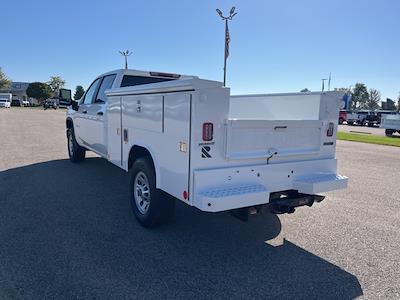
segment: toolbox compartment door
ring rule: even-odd
[[[228,119],[226,122],[225,153],[225,157],[230,160],[246,159],[263,158],[267,158],[271,155],[276,158],[282,158],[290,156],[299,156],[319,153],[321,150],[321,142],[323,127],[323,122],[319,120],[258,120]]]

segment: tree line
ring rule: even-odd
[[[379,90],[371,88],[368,90],[367,86],[363,83],[356,83],[353,88],[335,88],[334,91],[341,91],[345,92],[351,96],[351,102],[349,108],[352,110],[366,109],[371,110],[381,109],[388,110],[395,110],[400,111],[400,92],[397,101],[397,106],[395,100],[389,99],[381,102],[381,94]],[[304,88],[299,92],[310,92],[309,88]]]
[[[400,92],[397,101],[397,108],[395,101],[389,99],[381,102],[381,94],[379,90],[372,88],[368,89],[365,83],[356,83],[353,88],[339,88],[334,90],[346,91],[351,97],[351,102],[349,108],[352,110],[366,109],[371,110],[381,109],[388,110],[400,110]]]
[[[34,82],[30,83],[28,87],[26,92],[28,97],[33,98],[38,100],[40,104],[47,99],[53,97],[58,99],[60,89],[64,87],[66,82],[59,76],[51,76],[49,81],[45,82]],[[0,90],[10,90],[12,82],[2,70],[0,66]],[[75,90],[74,97],[75,100],[79,100],[83,95],[85,91],[81,85],[77,85]]]

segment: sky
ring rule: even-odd
[[[42,0],[28,1],[0,0],[2,26],[0,48],[0,67],[14,81],[48,81],[50,76],[58,75],[66,80],[66,87],[74,90],[76,85],[81,85],[86,89],[97,75],[124,66],[123,58],[117,51],[129,49],[134,52],[129,58],[129,67],[134,69],[158,71],[195,75],[201,78],[223,81],[224,35],[224,24],[215,11],[218,7],[226,14],[233,5],[238,13],[229,25],[231,39],[227,70],[227,82],[232,94],[295,92],[305,88],[315,91],[321,90],[321,78],[327,78],[332,73],[331,87],[349,87],[359,81],[381,92],[383,101],[386,97],[397,99],[400,91],[400,0],[369,0],[334,0],[330,1],[308,0],[246,0],[201,1],[167,0],[128,1]]]

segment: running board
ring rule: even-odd
[[[264,185],[256,183],[252,184],[230,185],[229,186],[213,188],[209,189],[198,194],[198,196],[201,200],[202,204],[202,207],[207,208],[207,211],[213,212],[214,211],[220,211],[227,210],[227,206],[230,209],[241,208],[244,206],[253,206],[261,204],[267,203],[269,198],[270,193]]]
[[[298,190],[299,193],[311,194],[315,194],[323,192],[326,192],[339,189],[343,189],[347,187],[348,183],[348,177],[336,174],[317,174],[301,178],[296,178],[293,183],[293,189]]]

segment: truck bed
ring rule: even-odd
[[[341,97],[340,93],[331,92],[323,93],[300,93],[230,96],[230,90],[219,83],[195,78],[186,79],[127,88],[114,89],[108,92],[108,138],[109,144],[108,159],[126,170],[129,170],[129,158],[133,147],[145,148],[151,156],[155,167],[156,187],[179,199],[204,211],[222,211],[259,204],[268,204],[270,193],[293,189],[303,193],[312,193],[345,187],[347,183],[347,178],[339,176],[336,172],[337,165],[335,157],[336,133]],[[208,138],[205,133],[206,126],[211,133]]]

